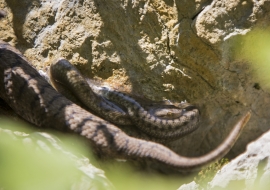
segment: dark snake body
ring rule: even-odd
[[[50,67],[50,73],[49,71],[50,80],[53,85],[59,92],[82,106],[84,106],[94,112],[98,115],[103,117],[106,120],[112,122],[117,125],[131,125],[132,123],[128,114],[119,107],[111,103],[102,97],[95,94],[87,82],[76,68],[72,65],[65,59],[61,59],[53,62]]]
[[[104,89],[104,96],[109,99],[126,107],[129,115],[136,124],[136,126],[144,132],[152,136],[157,138],[168,139],[172,140],[186,135],[197,129],[198,125],[199,117],[199,111],[196,107],[191,105],[187,103],[183,103],[181,110],[182,110],[182,114],[179,117],[171,119],[157,117],[146,110],[136,101],[123,93],[108,89]]]
[[[223,157],[231,148],[234,144],[250,117],[250,112],[243,117],[239,121],[232,130],[228,137],[223,141],[221,145],[208,154],[199,157],[191,158],[185,157],[178,155],[166,147],[160,144],[131,137],[127,135],[116,126],[94,115],[75,104],[53,89],[53,88],[26,60],[17,50],[7,44],[2,42],[0,45],[0,97],[8,103],[12,109],[22,117],[32,123],[40,127],[54,128],[63,131],[69,131],[77,133],[90,141],[93,148],[101,154],[106,155],[112,158],[137,159],[135,160],[158,162],[158,163],[176,170],[190,170],[197,169],[204,165]]]
[[[50,68],[50,75],[51,81],[58,91],[65,95],[69,89],[74,95],[77,98],[92,111],[96,112],[101,117],[117,125],[131,125],[132,121],[140,130],[154,138],[164,139],[168,139],[172,140],[188,134],[197,129],[199,118],[199,110],[193,105],[186,103],[178,104],[182,107],[179,109],[181,114],[176,118],[168,119],[170,118],[161,118],[144,109],[139,103],[132,98],[120,92],[103,87],[99,88],[99,94],[104,96],[97,96],[77,69],[66,60],[64,59],[58,59],[60,60],[53,62]],[[117,103],[126,109],[127,113],[120,108],[113,103]],[[114,102],[110,103],[108,100]]]

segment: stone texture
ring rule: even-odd
[[[194,181],[192,182],[191,183],[182,185],[178,190],[199,190],[199,188],[200,188],[198,184],[197,185]]]
[[[255,88],[256,79],[252,74],[252,68],[244,62],[235,58],[233,46],[238,37],[244,35],[259,24],[269,24],[269,1],[265,0],[257,1],[249,1],[203,0],[199,1],[171,0],[138,0],[134,1],[104,0],[61,0],[57,1],[43,0],[24,0],[23,2],[15,0],[0,0],[0,7],[7,11],[8,16],[0,22],[1,31],[0,38],[17,46],[33,64],[36,68],[45,70],[53,59],[61,56],[66,58],[76,65],[87,76],[120,90],[146,98],[157,101],[168,99],[173,102],[179,102],[183,100],[194,103],[200,108],[201,114],[200,128],[192,134],[168,145],[181,155],[197,156],[208,152],[217,146],[225,138],[240,115],[245,114],[247,110],[252,110],[252,117],[241,137],[228,156],[232,157],[243,151],[247,143],[255,139],[269,129],[269,122],[268,111],[270,99],[269,93],[262,89]]]
[[[269,189],[270,181],[269,182],[270,172],[270,166],[269,162],[270,158],[270,132],[264,133],[264,135],[254,142],[250,143],[247,148],[246,152],[242,154],[223,167],[215,176],[212,181],[208,183],[207,189],[211,190],[213,189],[217,190],[228,189],[235,189],[242,190],[240,189],[250,190],[257,189],[264,190]],[[192,190],[201,189],[199,185],[193,182],[183,185],[178,190],[185,190],[194,189]]]

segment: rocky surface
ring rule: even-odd
[[[250,190],[257,189],[264,190],[269,189],[270,181],[269,182],[270,174],[270,166],[269,162],[270,158],[270,132],[264,133],[264,135],[254,142],[250,143],[247,148],[246,152],[242,154],[223,167],[215,176],[211,182],[209,182],[206,189],[210,190],[213,189],[217,190],[228,189],[241,189]],[[204,189],[194,182],[189,183],[181,186],[178,190],[188,190],[190,189],[195,190]]]
[[[258,84],[256,77],[252,74],[253,70],[247,63],[235,57],[234,44],[238,38],[247,34],[253,28],[269,24],[269,1],[265,0],[257,1],[250,1],[202,0],[198,1],[172,0],[138,0],[134,1],[100,0],[61,0],[57,1],[43,0],[24,0],[23,2],[15,0],[0,0],[0,8],[7,12],[7,18],[0,20],[0,38],[14,45],[23,52],[36,68],[46,70],[52,60],[57,57],[65,57],[78,67],[85,75],[119,90],[157,101],[168,99],[174,102],[186,100],[195,104],[200,108],[201,115],[200,128],[191,135],[171,143],[170,147],[182,155],[196,156],[208,152],[219,144],[226,136],[237,119],[248,110],[252,110],[252,117],[241,137],[228,156],[235,156],[244,150],[247,143],[255,139],[269,129],[269,121],[268,111],[270,100],[269,93]]]

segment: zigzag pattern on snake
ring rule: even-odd
[[[76,133],[88,139],[92,145],[93,149],[104,155],[114,158],[134,159],[136,160],[157,162],[164,166],[169,167],[175,170],[190,170],[197,169],[204,165],[223,157],[231,148],[234,144],[250,117],[250,113],[245,114],[234,127],[228,137],[223,141],[221,145],[208,154],[198,157],[189,158],[178,155],[166,147],[160,144],[131,137],[125,134],[124,132],[114,125],[94,115],[75,104],[53,89],[51,85],[39,74],[17,50],[2,41],[0,44],[0,97],[6,101],[15,112],[28,121],[40,127],[48,127],[57,129],[63,131],[70,131]]]
[[[155,138],[168,139],[172,140],[188,134],[197,129],[199,118],[199,110],[193,105],[186,103],[179,104],[179,114],[177,118],[161,118],[144,109],[139,103],[132,98],[122,93],[103,87],[95,87],[99,94],[104,96],[97,96],[77,69],[64,59],[60,59],[51,64],[50,70],[50,80],[55,88],[61,93],[70,97],[70,93],[65,91],[70,91],[76,96],[71,99],[75,99],[77,98],[92,111],[96,113],[101,117],[117,125],[131,125],[133,123],[142,131]],[[126,109],[127,113],[114,104],[115,102]],[[112,103],[107,100],[114,101]]]

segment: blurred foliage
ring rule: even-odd
[[[243,59],[251,63],[254,72],[253,73],[258,79],[258,83],[254,83],[254,88],[259,89],[260,89],[261,86],[270,90],[270,74],[269,76],[270,70],[270,34],[269,30],[270,28],[265,28],[267,29],[254,29],[246,35],[244,36],[235,44],[236,48],[236,58],[239,59]]]
[[[205,167],[200,171],[196,177],[194,177],[194,181],[198,184],[199,184],[200,188],[205,189],[203,188],[207,189],[207,183],[211,181],[219,170],[225,165],[228,163],[229,163],[229,159],[225,158],[220,159],[222,160],[216,161],[216,162],[209,165],[210,166]]]
[[[179,188],[183,183],[191,181],[193,179],[179,176],[168,176],[149,173],[143,173],[135,171],[122,162],[114,163],[114,165],[109,165],[95,161],[89,153],[89,147],[87,146],[77,138],[71,137],[67,134],[63,135],[57,133],[57,137],[51,134],[32,131],[27,127],[20,123],[14,123],[6,120],[0,119],[0,190],[43,190],[47,189],[56,190],[72,189],[77,190],[95,189],[100,190],[105,189],[130,190],[145,189],[166,190]],[[87,158],[90,158],[91,162],[99,167],[105,168],[106,178],[103,171],[96,168],[89,163]]]
[[[89,156],[89,153],[79,141],[70,137],[61,137],[61,141],[56,137],[46,133],[40,133],[34,132],[21,124],[11,122],[1,119],[0,124],[0,189],[7,190],[49,190],[47,189],[56,190],[77,189],[81,190],[92,189],[111,189],[110,183],[103,175],[103,171],[97,169],[90,165],[87,159],[81,155]]]
[[[179,188],[182,184],[187,183],[188,183],[193,180],[191,176],[177,175],[168,175],[162,174],[164,175],[153,173],[149,173],[140,171],[136,171],[132,168],[128,167],[125,163],[116,163],[118,164],[106,167],[105,172],[106,170],[106,175],[114,185],[116,190],[136,190],[143,189],[148,190],[152,189],[157,190],[175,190]]]

